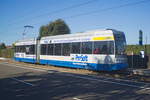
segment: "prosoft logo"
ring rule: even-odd
[[[88,61],[88,56],[86,55],[75,55],[74,60],[79,61]]]

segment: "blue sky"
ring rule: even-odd
[[[110,28],[120,30],[124,32],[125,32],[126,37],[128,45],[129,44],[138,44],[138,32],[141,28],[144,34],[144,44],[145,42],[145,38],[147,35],[147,43],[150,44],[150,24],[149,20],[150,16],[150,0],[4,0],[0,0],[0,13],[1,11],[0,18],[0,42],[3,42],[9,45],[16,41],[16,40],[23,39],[22,32],[23,34],[24,26],[27,25],[32,25],[35,27],[32,29],[28,29],[25,37],[28,38],[32,38],[37,36],[39,32],[39,27],[46,24],[59,18],[62,18],[69,26],[71,30],[71,33],[81,32],[90,30],[99,29],[103,29]],[[101,10],[104,9],[135,2],[139,2],[137,1],[145,1],[144,3],[129,5],[131,6],[127,6],[109,10]],[[86,2],[84,5],[68,9],[64,9],[64,8],[69,7],[75,5],[81,4]],[[83,13],[88,13],[87,15],[82,16],[78,16],[74,16]],[[98,12],[96,13],[89,13],[94,11]],[[55,12],[59,10],[60,10],[62,11],[60,12]],[[88,1],[91,3],[87,3]]]

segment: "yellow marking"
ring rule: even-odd
[[[114,37],[113,36],[109,36],[107,37],[93,37],[92,41],[93,40],[114,40]]]

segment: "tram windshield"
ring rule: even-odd
[[[125,54],[125,50],[126,44],[125,35],[123,34],[114,34],[115,40],[115,54],[118,55],[124,55]]]

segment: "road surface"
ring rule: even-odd
[[[102,78],[90,75],[84,75],[69,73],[60,72],[55,70],[48,70],[38,69],[26,67],[22,65],[17,65],[6,63],[2,63],[1,61],[0,66],[0,99],[3,100],[150,100],[150,83],[135,82],[123,80],[119,80],[106,78]]]

